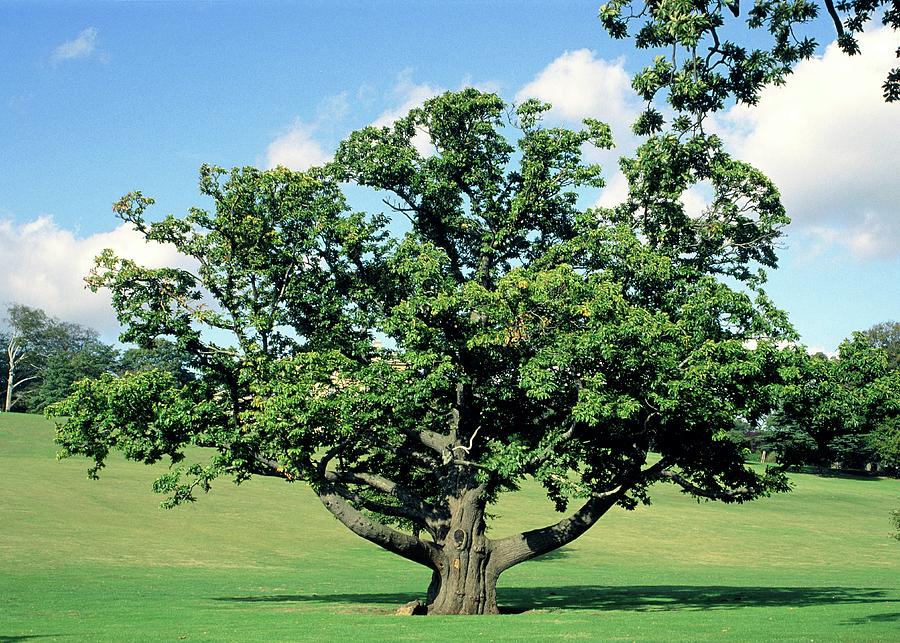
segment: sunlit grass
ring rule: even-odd
[[[85,460],[56,461],[50,424],[41,418],[0,413],[0,640],[338,640],[543,640],[547,639],[622,640],[898,640],[900,629],[900,543],[890,538],[889,510],[898,504],[900,481],[888,479],[846,479],[796,475],[794,492],[742,506],[697,503],[665,485],[656,491],[653,506],[613,512],[573,545],[548,557],[512,569],[500,579],[499,602],[512,613],[498,617],[401,618],[391,615],[397,605],[423,596],[429,573],[353,536],[328,515],[305,486],[257,478],[237,488],[224,480],[194,506],[165,511],[149,488],[158,471],[114,458],[96,483],[87,479]],[[536,488],[528,487],[500,503],[491,535],[501,535],[558,519]]]

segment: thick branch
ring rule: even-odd
[[[736,502],[753,499],[754,495],[750,490],[744,487],[733,490],[703,488],[691,482],[676,472],[672,471],[665,471],[660,474],[660,477],[671,481],[679,486],[686,491],[695,496],[716,500],[731,502]]]
[[[584,533],[600,519],[617,501],[625,492],[625,488],[617,487],[611,491],[593,496],[576,512],[553,525],[525,532],[496,541],[492,548],[492,563],[498,573],[515,565],[559,548],[573,541]]]
[[[324,506],[342,523],[355,534],[391,552],[432,569],[436,568],[435,560],[438,552],[428,543],[410,535],[405,534],[390,527],[371,521],[342,497],[335,486],[329,483],[318,486],[317,493]]]
[[[656,479],[669,463],[663,459],[643,470],[637,470],[631,475],[627,475],[614,487],[604,492],[595,493],[583,506],[571,515],[552,525],[518,534],[495,542],[492,547],[492,563],[498,573],[515,565],[559,548],[575,540],[589,529],[637,483],[647,483]]]
[[[844,36],[844,30],[843,25],[834,5],[832,0],[824,0],[825,5],[829,14],[832,19],[835,26],[836,33],[840,36]]]
[[[365,472],[359,472],[330,471],[324,473],[324,478],[331,483],[356,484],[365,485],[377,491],[395,497],[406,507],[408,512],[415,514],[420,521],[424,521],[428,516],[436,513],[434,507],[424,501],[409,490],[382,476]]]
[[[450,436],[445,435],[429,430],[424,430],[417,433],[418,440],[425,446],[433,450],[442,456],[448,451],[451,441]]]

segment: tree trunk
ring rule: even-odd
[[[499,574],[490,562],[491,554],[490,542],[484,535],[485,529],[483,501],[479,498],[480,490],[472,490],[451,501],[449,526],[436,565],[428,591],[428,614],[451,615],[499,614],[496,597],[496,585]]]
[[[8,372],[6,392],[5,398],[4,411],[9,413],[12,403],[12,396],[15,372],[15,367],[12,362],[12,356],[10,356],[10,362]]]
[[[433,572],[427,595],[427,615],[468,615],[499,614],[496,592],[497,579],[504,571],[516,565],[564,546],[583,534],[618,501],[633,482],[629,480],[608,492],[595,494],[576,512],[554,524],[493,541],[486,537],[484,488],[470,480],[449,497],[441,511],[433,513],[426,519],[432,540],[428,541],[371,520],[349,502],[347,498],[358,499],[350,490],[340,488],[341,474],[329,472],[326,482],[320,483],[316,490],[325,507],[351,531],[385,549],[424,566]],[[405,492],[399,494],[388,479],[351,473],[343,476],[369,483],[383,491],[387,489],[399,497],[405,497]],[[662,461],[653,467],[664,466]]]

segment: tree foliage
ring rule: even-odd
[[[889,368],[896,370],[900,370],[900,322],[892,321],[888,321],[873,325],[863,333],[872,345],[885,351],[887,355]]]
[[[190,356],[174,343],[163,338],[156,338],[151,344],[143,347],[139,346],[126,349],[122,353],[117,364],[117,372],[160,370],[172,374],[179,383],[186,384],[194,381],[194,375],[189,368]]]
[[[600,168],[582,161],[583,146],[610,147],[609,127],[591,119],[578,131],[543,126],[544,105],[530,100],[513,109],[495,96],[469,89],[436,97],[389,127],[368,127],[341,143],[333,164],[321,171],[201,168],[200,190],[215,206],[152,222],[145,217],[152,200],[136,191],[121,199],[114,211],[152,241],[170,243],[197,261],[198,270],[145,268],[106,251],[88,281],[94,289],[109,288],[126,340],[145,346],[167,337],[188,357],[197,381],[185,385],[170,373],[148,370],[83,382],[52,413],[69,418],[57,430],[63,454],[90,456],[95,475],[112,448],[147,464],[168,457],[174,466],[155,485],[171,505],[193,500],[220,475],[241,482],[256,474],[308,482],[331,512],[353,532],[432,570],[431,613],[496,613],[495,579],[507,568],[573,541],[612,507],[648,502],[651,484],[669,481],[695,497],[738,503],[787,488],[782,474],[750,470],[728,434],[738,417],[754,420],[769,411],[780,384],[794,372],[795,351],[777,348],[793,331],[762,291],[762,268],[776,265],[773,247],[786,220],[775,187],[754,169],[726,155],[716,138],[686,131],[652,137],[624,167],[631,186],[627,200],[616,210],[579,208],[578,190],[601,188]],[[538,481],[564,516],[558,523],[498,540],[486,536],[487,509],[504,492],[515,491],[527,476]],[[386,214],[350,212],[338,181],[351,181],[384,197]],[[698,181],[708,181],[716,194],[702,217],[686,215],[680,196]],[[189,446],[211,447],[209,461],[184,462]],[[423,156],[412,143],[419,132],[428,134],[433,153]]]
[[[732,100],[748,104],[755,104],[764,85],[784,83],[795,64],[814,55],[818,44],[806,28],[823,14],[820,4],[807,0],[757,0],[741,14],[740,0],[613,0],[600,7],[599,17],[606,31],[616,39],[633,35],[635,47],[658,52],[653,62],[634,77],[633,87],[648,103],[647,110],[634,126],[639,133],[659,132],[663,123],[662,113],[652,103],[663,95],[675,111],[692,117],[695,125],[699,125],[706,114],[720,110]],[[900,8],[895,0],[825,0],[824,9],[833,23],[840,48],[850,56],[859,52],[858,35],[875,20],[895,30],[900,29]],[[889,71],[883,86],[885,101],[900,101],[900,66]]]
[[[810,356],[801,377],[784,388],[780,409],[770,420],[769,445],[780,453],[782,462],[789,466],[806,465],[825,467],[837,462],[848,468],[861,468],[871,461],[889,467],[898,466],[898,441],[900,437],[900,372],[890,368],[886,353],[870,341],[864,333],[857,333],[841,344],[837,358],[820,355]]]

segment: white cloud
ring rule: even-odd
[[[278,166],[283,166],[293,170],[306,170],[313,166],[321,165],[328,162],[331,156],[314,137],[318,125],[303,122],[298,120],[286,131],[269,144],[266,153],[266,167],[271,168]]]
[[[350,104],[348,98],[348,92],[345,91],[338,94],[327,97],[321,101],[317,108],[317,123],[334,123],[343,120],[347,115],[350,109]]]
[[[412,82],[412,70],[406,70],[399,75],[397,82],[391,91],[390,98],[393,106],[382,112],[371,124],[377,127],[389,126],[399,119],[405,117],[410,110],[424,105],[427,100],[441,94],[444,90],[438,87],[427,84],[419,84]],[[411,141],[414,148],[423,156],[429,156],[434,153],[429,134],[423,131],[418,131]]]
[[[552,105],[546,117],[550,123],[556,122],[568,126],[579,124],[586,118],[594,118],[608,124],[612,131],[615,148],[611,150],[602,150],[586,143],[583,150],[585,160],[615,171],[619,157],[633,154],[640,142],[629,128],[644,106],[631,87],[631,78],[624,67],[624,59],[608,60],[600,58],[591,50],[579,49],[559,56],[548,65],[516,93],[515,100],[520,103],[530,98],[535,98]],[[621,176],[612,175],[598,205],[610,207],[612,197],[627,194],[627,186]]]
[[[406,116],[411,109],[422,106],[427,100],[443,93],[444,89],[426,84],[417,84],[412,81],[412,71],[407,69],[399,75],[398,79],[391,91],[390,96],[391,101],[394,106],[382,112],[371,124],[376,127],[389,126],[397,120]]]
[[[94,259],[104,248],[112,248],[118,255],[129,258],[149,267],[176,266],[192,268],[191,260],[178,253],[172,246],[145,242],[142,236],[123,223],[112,231],[79,238],[70,231],[58,226],[51,217],[43,216],[19,226],[8,220],[0,220],[0,255],[4,260],[4,268],[0,273],[0,305],[15,302],[43,309],[49,314],[64,320],[80,323],[95,329],[111,339],[118,335],[118,327],[108,293],[104,291],[95,294],[86,289],[84,279],[94,264]]]
[[[594,205],[596,207],[609,208],[613,208],[623,203],[628,195],[628,183],[624,175],[620,172],[616,172],[612,177],[608,179],[606,185],[603,189],[599,198]]]
[[[297,171],[304,171],[313,166],[320,166],[332,160],[333,152],[327,151],[321,139],[331,139],[340,122],[345,119],[350,109],[347,91],[322,99],[317,107],[315,119],[309,122],[298,118],[268,145],[263,163],[269,169],[281,166]]]
[[[777,184],[795,227],[811,233],[822,243],[842,247],[860,259],[900,256],[900,109],[894,104],[884,103],[880,88],[889,69],[896,62],[894,32],[886,27],[860,35],[861,54],[849,58],[832,42],[821,57],[799,63],[783,87],[766,87],[756,107],[734,106],[716,125],[736,156],[757,166]]]
[[[66,60],[89,57],[95,51],[98,31],[95,27],[88,27],[81,31],[75,39],[66,41],[55,48],[50,58],[56,62]]]
[[[521,102],[529,98],[535,98],[553,105],[550,115],[572,122],[579,122],[586,118],[593,118],[610,123],[613,127],[630,124],[641,108],[640,100],[631,87],[631,78],[625,70],[623,58],[611,61],[598,58],[589,49],[581,49],[565,53],[554,60],[516,94],[516,101]]]

